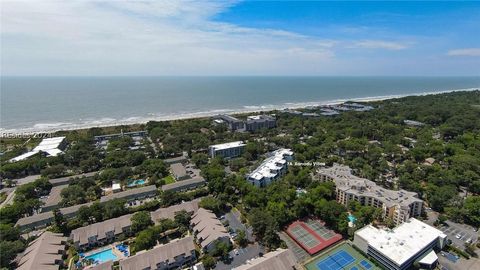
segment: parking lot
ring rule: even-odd
[[[473,227],[465,224],[461,224],[450,221],[446,221],[446,225],[442,225],[438,228],[442,231],[447,235],[447,238],[451,240],[453,245],[459,248],[464,249],[465,244],[468,240],[474,243],[478,240],[478,232],[475,232]]]
[[[233,208],[230,212],[225,214],[224,219],[228,222],[228,226],[236,232],[240,230],[241,230],[245,231],[249,242],[254,242],[253,231],[252,233],[252,228],[248,227],[240,221],[241,214],[238,210],[234,209]]]
[[[233,250],[229,253],[231,258],[232,258],[232,261],[227,264],[224,263],[220,261],[217,264],[215,268],[217,270],[225,270],[234,268],[243,264],[248,260],[258,257],[260,253],[264,253],[265,252],[263,247],[256,243],[251,245],[250,245],[245,248],[241,248]]]

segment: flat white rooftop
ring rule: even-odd
[[[397,264],[397,265],[401,265],[424,249],[428,245],[439,238],[446,238],[446,235],[441,231],[414,218],[410,218],[410,219],[392,230],[375,228],[371,224],[359,230],[355,233],[355,237],[359,236],[363,239],[368,242],[369,246],[373,248]]]
[[[287,163],[286,156],[292,156],[294,152],[289,149],[282,148],[272,152],[272,156],[263,161],[248,177],[259,181],[264,178],[272,178],[277,175],[277,171],[282,169],[285,165]]]
[[[216,150],[221,150],[238,147],[245,146],[246,144],[242,141],[234,141],[236,142],[222,143],[224,144],[211,145],[210,147],[214,148]]]
[[[38,146],[35,147],[35,148],[28,152],[14,158],[10,159],[10,161],[14,162],[26,159],[40,152],[44,152],[48,154],[48,156],[56,156],[64,152],[57,148],[61,145],[60,144],[65,140],[65,137],[54,137],[52,138],[46,138],[41,141]]]

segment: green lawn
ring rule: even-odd
[[[165,182],[165,184],[170,184],[175,182],[175,180],[173,176],[172,175],[168,175],[168,176],[163,178],[163,179]]]

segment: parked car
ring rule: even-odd
[[[462,236],[460,234],[458,234],[454,236],[456,237],[454,238],[460,239]]]

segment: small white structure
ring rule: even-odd
[[[216,158],[214,157],[220,156],[224,158],[231,158],[240,156],[244,151],[246,145],[244,142],[240,141],[234,141],[236,142],[232,142],[214,145],[209,146],[209,154],[211,158]]]
[[[112,192],[115,193],[120,192],[122,190],[121,187],[120,183],[113,183],[112,186]]]
[[[416,262],[420,263],[422,267],[432,269],[435,265],[438,259],[432,249],[442,249],[446,243],[446,235],[441,231],[414,218],[412,218],[393,229],[377,228],[369,225],[355,232],[354,239],[354,245],[383,265],[385,269],[398,270],[408,269]]]
[[[286,149],[282,148],[272,152],[270,157],[265,160],[251,173],[247,177],[248,181],[256,186],[261,187],[265,187],[285,174],[287,170],[289,161],[293,160],[293,153],[290,149]]]
[[[66,137],[52,137],[54,138],[49,138],[43,139],[40,143],[40,144],[30,151],[14,158],[10,159],[10,162],[14,162],[24,160],[30,157],[39,153],[44,153],[47,157],[52,156],[56,156],[63,153],[64,148],[65,150],[66,142]]]

